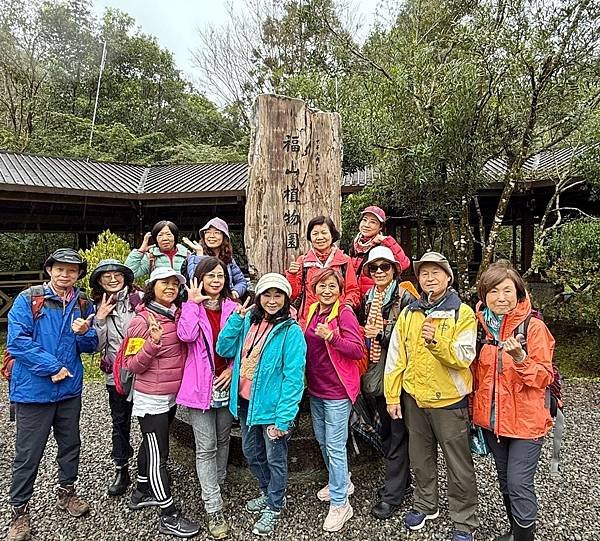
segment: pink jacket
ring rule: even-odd
[[[354,403],[360,391],[360,378],[358,362],[363,356],[365,350],[358,320],[352,309],[346,305],[340,304],[339,299],[332,309],[326,320],[329,327],[334,333],[332,339],[325,344],[335,370],[350,399]],[[318,308],[320,303],[316,302],[309,307],[306,323],[306,329]],[[343,328],[339,325],[342,314],[344,320]]]
[[[188,301],[183,304],[180,318],[177,325],[177,334],[180,340],[188,344],[187,356],[181,384],[177,397],[177,403],[195,409],[208,410],[211,406],[214,371],[214,360],[213,335],[211,326],[204,306]],[[227,320],[238,304],[230,299],[225,299],[222,304],[220,326],[222,330]],[[209,345],[209,351],[207,352],[205,343]],[[203,340],[202,333],[207,341]]]
[[[140,337],[145,339],[143,346],[135,355],[125,356],[124,362],[127,369],[136,375],[134,389],[145,394],[157,395],[176,394],[180,387],[183,371],[185,356],[185,345],[181,343],[177,336],[176,329],[176,322],[158,313],[152,313],[164,329],[160,344],[154,344],[149,335],[147,320],[148,310],[143,304],[136,308],[136,314],[130,323],[127,332],[127,337]],[[177,320],[180,313],[176,313]]]

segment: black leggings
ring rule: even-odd
[[[162,510],[170,509],[173,505],[173,500],[171,495],[170,484],[167,472],[167,463],[169,455],[169,428],[175,416],[176,405],[166,413],[155,415],[147,415],[138,418],[143,437],[137,457],[138,469],[138,488],[142,489],[149,484]]]

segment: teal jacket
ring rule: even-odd
[[[167,255],[160,251],[158,247],[154,245],[150,247],[147,253],[143,253],[136,249],[132,250],[125,261],[125,265],[133,271],[136,279],[140,277],[149,275],[155,268],[166,267],[171,267],[179,273],[189,253],[188,249],[180,244],[176,245],[177,252],[174,257],[173,264]],[[148,255],[152,253],[153,263]]]
[[[275,325],[267,337],[252,382],[247,420],[249,426],[274,424],[279,430],[287,431],[297,415],[304,388],[304,376],[306,357],[306,344],[303,333],[297,322],[290,318]],[[217,353],[225,358],[234,358],[229,408],[232,414],[238,418],[238,391],[242,348],[250,326],[251,311],[243,318],[237,313],[232,313],[219,335],[216,347]]]

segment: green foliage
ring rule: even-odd
[[[600,329],[600,304],[598,300],[600,296],[600,220],[587,221],[582,220],[569,223],[562,227],[552,239],[546,251],[538,255],[538,263],[545,269],[548,276],[553,282],[565,289],[567,301],[556,305],[552,308],[552,315],[555,319],[577,323],[586,327]]]
[[[177,153],[164,150],[179,145],[198,149],[198,155],[214,162],[220,146],[226,148],[220,158],[232,156],[230,148],[241,142],[243,135],[238,120],[228,112],[223,112],[182,77],[175,64],[172,53],[160,47],[155,39],[140,32],[133,18],[118,10],[108,8],[100,21],[92,16],[90,0],[61,0],[56,2],[15,0],[0,0],[0,74],[3,84],[0,88],[0,148],[62,156],[89,157],[100,160],[146,164],[162,161],[164,153],[172,157],[171,163],[176,163]],[[91,151],[88,147],[103,42],[107,42],[107,56],[101,83],[95,131]]]
[[[0,272],[10,272],[32,270],[41,270],[46,259],[55,250],[62,247],[77,247],[76,235],[69,233],[0,233]]]
[[[111,258],[119,261],[124,262],[131,249],[130,245],[124,240],[117,235],[107,230],[99,234],[97,242],[93,243],[89,249],[79,251],[82,257],[87,260],[89,272],[81,281],[80,286],[90,294],[91,290],[89,286],[89,276],[92,270],[98,265],[101,260]]]
[[[551,329],[556,341],[554,360],[562,375],[566,377],[598,377],[600,373],[600,334],[597,330],[583,328],[562,323],[551,325]]]

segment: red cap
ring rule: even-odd
[[[383,223],[387,220],[386,215],[384,210],[377,206],[368,206],[361,212],[361,216],[367,213],[370,213],[376,216],[378,220],[382,223]]]

